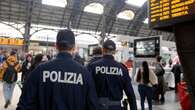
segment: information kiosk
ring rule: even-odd
[[[135,73],[137,72],[143,61],[147,61],[151,69],[155,68],[154,67],[155,62],[156,60],[156,56],[160,55],[160,37],[149,37],[151,38],[147,38],[135,39],[134,42],[134,64],[133,73],[132,77],[134,77]]]

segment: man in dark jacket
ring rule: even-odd
[[[180,83],[181,79],[182,68],[180,63],[179,62],[178,60],[177,62],[173,67],[171,71],[174,73],[175,81],[175,93],[177,93],[177,84]]]
[[[154,72],[156,75],[158,79],[158,84],[155,91],[155,95],[154,98],[157,103],[159,103],[160,100],[160,104],[164,104],[165,100],[164,93],[165,95],[165,84],[164,77],[165,71],[161,63],[162,57],[161,56],[157,56],[156,59],[157,62],[156,63]]]
[[[88,64],[90,64],[102,58],[102,48],[98,46],[99,47],[94,48],[93,50],[93,54],[92,58],[88,61]]]
[[[136,100],[133,88],[132,87],[131,80],[129,76],[127,68],[120,63],[114,60],[114,56],[113,56],[116,50],[116,45],[113,41],[109,40],[108,40],[104,42],[103,47],[103,58],[93,63],[88,65],[88,68],[89,70],[92,74],[95,81],[96,90],[98,95],[100,106],[100,110],[122,110],[121,103],[121,101],[123,97],[123,90],[124,90],[128,98],[128,102],[130,103],[130,109],[133,110],[137,110],[136,101]]]
[[[93,80],[91,74],[81,65],[75,61],[74,61],[72,56],[75,48],[75,38],[73,32],[68,30],[62,30],[58,32],[56,46],[59,53],[55,59],[43,64],[40,64],[30,75],[25,84],[18,106],[16,110],[97,110],[97,97]]]
[[[77,62],[82,65],[86,64],[85,63],[84,59],[82,58],[81,57],[77,51],[74,55],[74,58],[73,59]]]
[[[26,57],[26,58],[22,65],[22,75],[21,79],[22,83],[24,83],[26,79],[27,79],[30,72],[31,67],[32,65],[32,61],[33,59],[31,54],[27,54]]]

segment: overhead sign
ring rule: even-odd
[[[8,45],[21,46],[24,44],[24,39],[10,38],[8,38],[0,37],[0,45]]]
[[[150,26],[151,28],[163,30],[168,31],[172,31],[172,27],[171,26],[175,25],[175,24],[184,22],[189,21],[195,20],[195,0],[149,0],[149,18]]]

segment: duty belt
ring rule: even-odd
[[[99,102],[101,106],[105,108],[107,110],[108,110],[108,107],[113,106],[121,106],[121,101],[113,101],[108,99],[110,98],[99,98]]]

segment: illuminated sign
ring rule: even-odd
[[[172,31],[172,27],[171,26],[175,25],[175,24],[184,22],[189,21],[195,20],[195,0],[149,0],[149,18],[150,26],[151,28],[163,30],[168,31]]]
[[[0,37],[0,45],[8,45],[21,46],[24,44],[24,40],[22,39],[12,38],[8,38]]]

